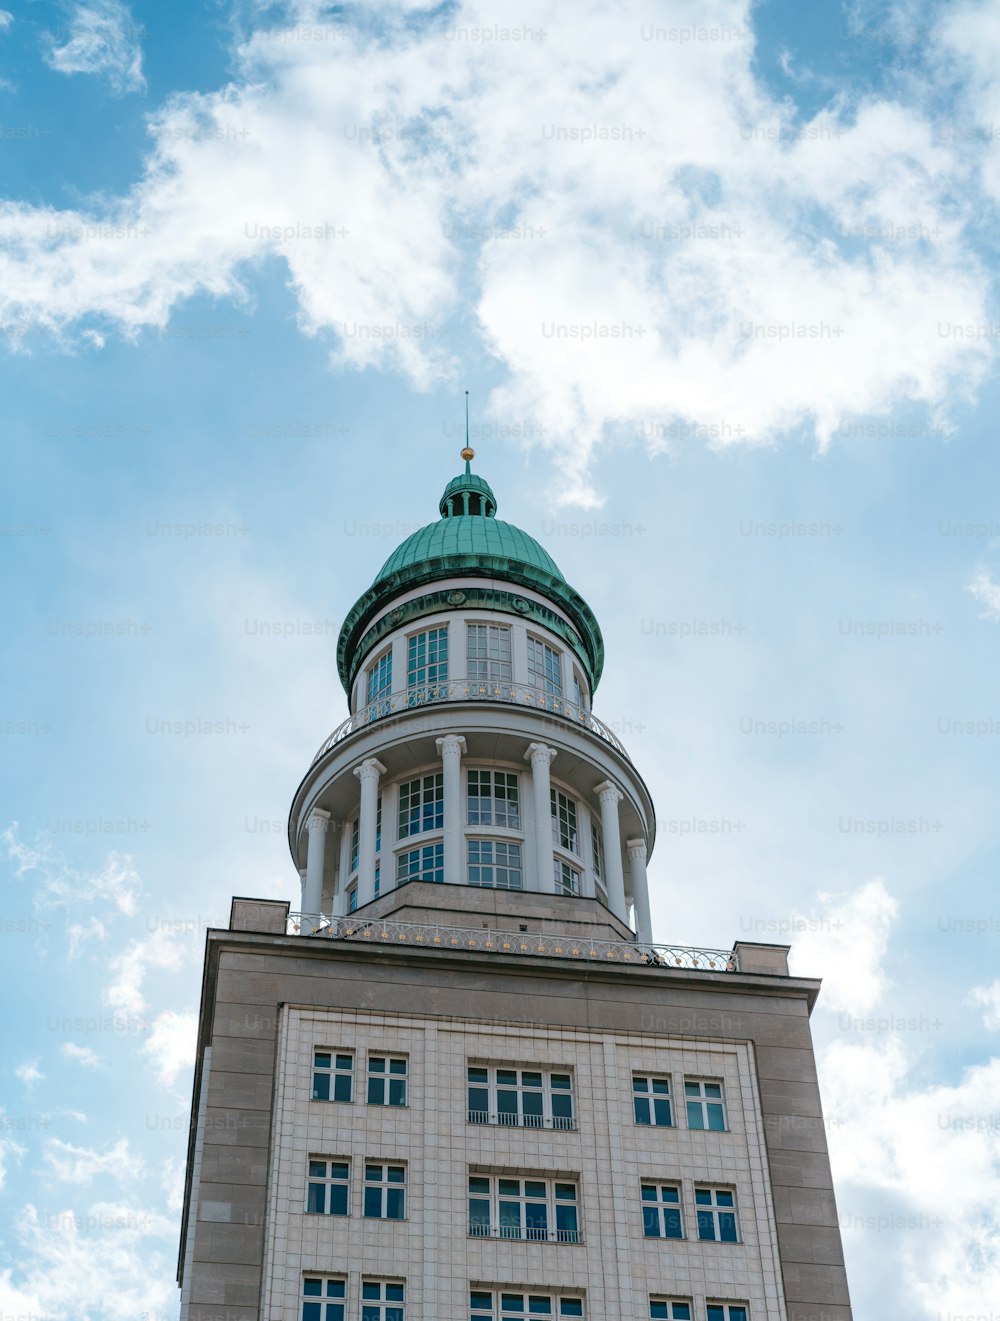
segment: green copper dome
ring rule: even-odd
[[[596,688],[603,667],[604,647],[598,623],[586,602],[569,586],[551,555],[531,536],[511,524],[495,519],[497,503],[489,484],[471,470],[467,460],[465,472],[448,483],[439,503],[441,518],[410,535],[386,560],[370,589],[362,595],[345,620],[338,643],[338,671],[348,695],[361,666],[386,633],[409,618],[449,608],[484,609],[533,617],[564,636],[588,674],[592,691]],[[470,577],[488,579],[491,586],[479,590],[433,591],[418,599],[412,599],[413,589]],[[551,601],[571,622],[570,626],[553,612],[519,595],[517,588],[528,588]],[[405,594],[412,598],[370,629],[372,623],[390,601]]]

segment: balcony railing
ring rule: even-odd
[[[500,931],[486,928],[466,928],[421,923],[382,921],[355,915],[333,918],[317,914],[289,914],[287,934],[319,939],[342,940],[374,945],[409,945],[429,948],[474,951],[502,955],[525,955],[589,960],[609,963],[722,972],[739,971],[734,954],[725,950],[625,942],[595,941],[571,935]]]
[[[476,1238],[487,1238],[558,1243],[579,1243],[583,1242],[582,1233],[579,1229],[557,1229],[526,1226],[500,1226],[469,1223],[469,1236]]]
[[[572,1131],[576,1129],[575,1117],[566,1116],[547,1116],[506,1113],[496,1113],[469,1109],[468,1114],[468,1123],[473,1124],[531,1128],[540,1129],[544,1128],[556,1131]]]
[[[340,742],[357,732],[392,716],[401,717],[419,709],[444,703],[477,701],[512,704],[547,713],[595,734],[612,747],[627,761],[631,760],[620,740],[610,728],[587,709],[560,696],[527,685],[470,680],[461,680],[442,684],[408,688],[394,693],[381,695],[341,723],[322,744],[313,759],[313,765]]]

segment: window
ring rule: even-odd
[[[554,859],[554,873],[555,893],[567,896],[579,896],[581,891],[581,873],[569,864],[559,859]]]
[[[408,640],[407,665],[407,688],[433,688],[438,684],[446,682],[448,677],[448,630],[446,626],[431,629],[412,636]],[[432,694],[417,694],[426,697]]]
[[[516,890],[522,889],[522,857],[520,844],[481,840],[468,840],[468,880],[470,885]]]
[[[356,911],[358,906],[358,896],[357,885],[355,884],[349,888],[347,893],[348,905],[348,913],[352,913]]]
[[[398,834],[400,839],[426,831],[443,829],[444,820],[443,772],[412,780],[401,785],[399,793]]]
[[[643,1218],[644,1237],[657,1238],[681,1239],[684,1238],[680,1188],[676,1185],[666,1185],[644,1182],[641,1187]]]
[[[364,1217],[369,1218],[405,1219],[405,1167],[400,1165],[366,1164],[364,1194]]]
[[[472,1290],[469,1307],[471,1321],[521,1321],[525,1319],[538,1317],[561,1318],[580,1318],[584,1316],[582,1299],[578,1297],[556,1296],[545,1294],[527,1294],[502,1291],[488,1291]]]
[[[509,627],[489,624],[468,624],[467,629],[467,673],[469,680],[509,684],[512,678],[511,657],[511,635]]]
[[[392,653],[389,649],[376,661],[372,665],[368,670],[367,699],[369,704],[387,699],[391,692],[392,684]]]
[[[572,1075],[566,1072],[555,1072],[477,1065],[470,1065],[467,1070],[469,1123],[476,1123],[569,1130],[575,1127],[573,1100]]]
[[[587,711],[587,688],[579,673],[574,669],[573,676],[573,699],[578,710],[577,714],[581,716]]]
[[[308,1164],[307,1213],[345,1216],[349,1214],[349,1164],[345,1161],[337,1161],[311,1157]]]
[[[469,1179],[469,1236],[570,1243],[580,1242],[577,1206],[577,1187],[573,1183],[479,1175],[471,1175]]]
[[[738,1242],[738,1231],[734,1191],[726,1189],[695,1187],[695,1199],[699,1239],[707,1241]]]
[[[715,1082],[685,1080],[685,1091],[688,1127],[692,1129],[720,1131],[726,1131],[726,1118],[721,1083]]]
[[[553,843],[574,854],[578,853],[577,807],[575,801],[554,788],[550,790]]]
[[[346,1280],[339,1278],[305,1276],[303,1280],[303,1291],[301,1315],[301,1321],[345,1321]]]
[[[397,885],[416,880],[443,883],[443,843],[438,843],[407,851],[397,856]]]
[[[673,1124],[669,1079],[665,1077],[656,1077],[633,1075],[633,1100],[635,1123],[642,1125],[669,1126]]]
[[[357,871],[359,863],[359,840],[360,818],[356,818],[352,823],[351,846],[351,873]]]
[[[528,669],[534,686],[554,695],[562,695],[561,657],[558,652],[540,639],[529,635],[527,639],[528,649]]]
[[[312,1100],[352,1102],[353,1055],[348,1053],[339,1054],[326,1050],[316,1050],[314,1052]]]
[[[669,1321],[692,1321],[692,1306],[690,1301],[663,1299],[650,1299],[650,1317],[655,1321],[662,1319]]]
[[[732,1303],[708,1302],[706,1310],[707,1321],[749,1321],[749,1310],[746,1303]]]
[[[362,1284],[362,1321],[404,1321],[404,1301],[405,1287],[403,1283],[382,1281],[365,1280]]]
[[[591,812],[592,860],[595,880],[599,889],[604,890],[604,852],[603,831],[601,826]]]
[[[379,1056],[368,1056],[368,1084],[367,1099],[369,1105],[405,1106],[407,1102],[407,1058]]]
[[[468,795],[468,824],[472,826],[494,826],[516,830],[520,829],[518,786],[518,777],[515,773],[469,770],[467,779]]]

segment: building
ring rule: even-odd
[[[303,889],[299,915],[282,902],[234,898],[229,929],[208,932],[180,1257],[183,1321],[652,1321],[849,1321],[851,1314],[809,1025],[819,983],[788,975],[787,947],[739,942],[730,950],[695,950],[652,943],[646,869],[657,826],[648,790],[620,740],[591,710],[605,655],[596,617],[536,540],[497,518],[495,497],[464,451],[465,471],[446,486],[436,519],[396,549],[344,621],[336,656],[352,714],[322,745],[293,798],[288,837]]]

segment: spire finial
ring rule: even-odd
[[[461,453],[460,457],[466,461],[466,474],[471,474],[471,461],[475,456],[475,452],[471,447],[469,441],[469,392],[466,388],[465,395],[466,427],[466,443]]]

